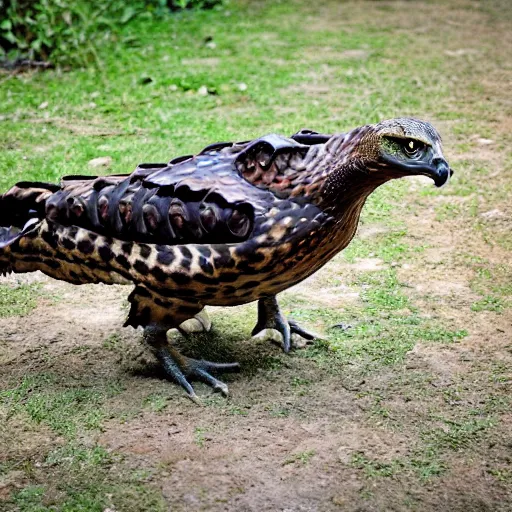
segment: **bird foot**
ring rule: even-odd
[[[228,396],[229,392],[227,385],[213,376],[210,372],[222,371],[231,372],[239,370],[239,363],[216,363],[204,360],[198,360],[187,357],[183,355],[175,348],[170,345],[166,339],[165,330],[158,330],[147,327],[144,332],[144,339],[150,346],[169,377],[184,388],[189,398],[197,404],[201,404],[201,401],[197,395],[189,380],[199,380],[207,384],[212,387],[214,391],[221,392],[224,396]]]
[[[188,397],[197,404],[201,404],[201,401],[197,395],[189,380],[199,380],[211,386],[215,392],[219,392],[225,396],[229,395],[228,385],[214,377],[210,372],[225,371],[229,372],[238,371],[240,367],[238,363],[216,363],[204,360],[196,360],[182,355],[176,356],[177,351],[174,349],[170,350],[163,347],[155,353],[162,364],[168,376],[183,387],[187,393]]]
[[[269,340],[277,343],[282,346],[284,352],[288,353],[291,347],[298,348],[304,348],[307,344],[315,339],[320,337],[316,334],[308,331],[299,326],[294,320],[285,318],[282,314],[277,303],[275,296],[264,298],[259,300],[258,305],[258,322],[252,332],[253,339],[260,339]]]
[[[265,328],[252,336],[253,340],[269,341],[281,347],[286,352],[284,345],[284,336],[280,331],[274,328]],[[312,344],[314,339],[319,339],[318,335],[312,335],[312,337],[305,338],[298,334],[291,332],[290,335],[290,349],[303,349],[308,345]]]
[[[211,329],[212,323],[206,310],[207,309],[203,309],[193,317],[181,323],[178,329],[183,335],[185,335],[203,332],[209,332]]]

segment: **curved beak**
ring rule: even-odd
[[[434,181],[436,187],[441,187],[445,185],[453,174],[453,170],[449,166],[446,160],[442,158],[435,158],[432,163],[432,171],[426,175],[431,177]]]
[[[445,159],[441,157],[434,157],[429,163],[421,161],[404,162],[384,154],[383,159],[386,163],[407,175],[424,175],[430,177],[434,182],[436,187],[443,187],[454,173]]]

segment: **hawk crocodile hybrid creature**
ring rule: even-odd
[[[35,182],[20,182],[0,197],[0,238],[0,273],[40,271],[50,276],[73,283],[135,283],[135,287],[129,297],[131,308],[125,325],[144,327],[144,338],[163,365],[167,374],[182,386],[193,400],[198,399],[188,379],[199,379],[227,394],[227,386],[212,376],[210,372],[235,370],[237,364],[219,364],[185,357],[169,344],[165,333],[200,313],[205,305],[232,306],[258,300],[259,319],[253,333],[275,327],[283,336],[285,352],[290,349],[290,332],[311,338],[310,334],[281,315],[275,295],[308,277],[348,245],[355,233],[363,203],[378,186],[392,179],[421,174],[431,177],[438,187],[446,183],[452,173],[443,155],[439,133],[428,123],[404,117],[361,127],[344,134],[326,135],[304,130],[289,138],[273,134],[247,142],[211,144],[196,155],[176,158],[167,164],[142,164],[131,174],[100,177],[68,176],[58,185]]]

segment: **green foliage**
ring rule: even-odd
[[[498,313],[502,312],[505,307],[503,300],[497,297],[489,295],[475,302],[471,306],[471,310],[476,312],[483,311],[493,311]]]
[[[9,285],[1,284],[0,287],[0,317],[21,316],[28,314],[36,307],[40,288],[39,284],[31,285],[22,284],[15,287]]]
[[[55,432],[67,438],[74,438],[80,429],[91,430],[99,430],[105,417],[105,412],[102,408],[103,403],[110,397],[114,396],[120,392],[118,385],[93,387],[89,389],[79,388],[71,388],[59,389],[56,377],[52,374],[36,374],[38,375],[25,377],[19,385],[13,388],[0,391],[0,408],[5,407],[9,417],[19,414],[24,414],[35,424],[45,423]]]
[[[119,29],[138,16],[161,16],[170,10],[177,10],[189,8],[211,8],[222,0],[133,0],[128,3],[121,0],[106,0],[102,2],[89,2],[85,0],[12,0],[8,2],[0,0],[0,57],[3,53],[9,61],[22,58],[49,61],[55,64],[78,65],[84,66],[92,62],[98,63],[97,47],[106,43],[129,42],[120,38]]]
[[[392,477],[398,473],[403,469],[404,463],[397,459],[395,459],[389,462],[385,462],[375,461],[370,459],[360,452],[357,452],[352,455],[351,465],[356,468],[364,470],[365,475],[367,478]]]
[[[304,465],[308,464],[311,459],[315,454],[315,450],[309,450],[297,453],[291,455],[287,458],[285,460],[282,464],[283,466],[285,465],[292,464],[297,462],[301,462]]]

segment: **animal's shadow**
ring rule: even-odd
[[[280,366],[282,358],[287,357],[278,346],[268,341],[251,339],[250,333],[242,334],[238,332],[230,334],[212,328],[211,332],[191,334],[186,336],[174,335],[171,342],[183,355],[196,359],[202,359],[220,363],[239,363],[240,367],[239,371],[232,375],[228,372],[222,373],[222,380],[231,381],[240,378],[240,374],[250,377],[261,371],[270,370]],[[156,359],[151,358],[142,364],[128,370],[132,376],[168,380],[168,376],[162,366]]]

